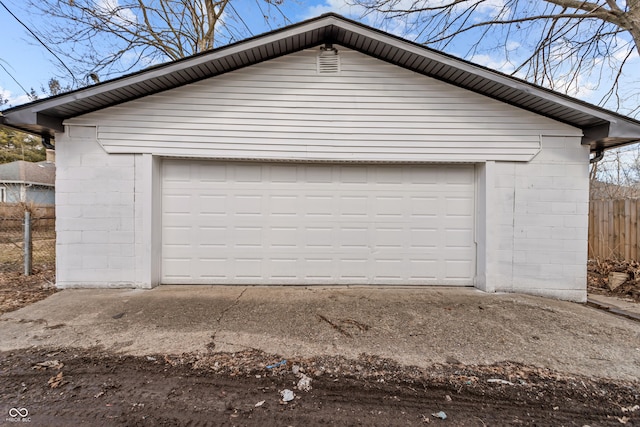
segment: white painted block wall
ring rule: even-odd
[[[95,139],[95,127],[74,126],[69,128],[67,133],[58,137],[57,150],[56,197],[57,267],[57,286],[61,288],[78,287],[145,287],[137,278],[141,259],[136,253],[136,231],[140,230],[141,218],[136,216],[135,190],[136,176],[136,154],[108,155]]]
[[[588,187],[588,167],[589,147],[580,145],[576,137],[556,137],[548,136],[542,138],[542,149],[538,156],[528,163],[495,162],[495,195],[496,205],[493,219],[489,218],[488,230],[493,230],[495,240],[494,274],[486,278],[496,291],[521,292],[577,301],[586,301],[586,276],[589,192]]]

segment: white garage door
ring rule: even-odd
[[[474,167],[469,165],[393,165],[340,165],[218,162],[206,161],[166,160],[163,164],[162,203],[162,281],[166,284],[422,284],[471,286],[475,272],[474,217]]]

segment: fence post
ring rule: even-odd
[[[32,249],[31,226],[31,215],[29,211],[25,209],[24,216],[24,275],[28,277],[31,273],[32,267]]]

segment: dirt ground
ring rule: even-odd
[[[0,272],[0,314],[12,311],[41,300],[51,295],[57,291],[55,287],[55,271],[52,269],[45,269],[41,268],[28,277],[19,272]]]
[[[33,348],[0,353],[0,425],[13,425],[16,421],[45,426],[95,425],[160,426],[187,425],[271,426],[328,425],[437,425],[441,423],[464,426],[536,425],[594,426],[607,425],[640,425],[640,381],[609,380],[561,373],[546,369],[505,362],[489,366],[462,365],[455,360],[426,369],[399,365],[394,361],[363,355],[357,358],[325,357],[283,361],[281,356],[251,350],[233,353],[208,352],[199,354],[126,356],[96,348]],[[46,297],[55,291],[50,270],[27,278],[17,274],[0,276],[0,313],[11,311]],[[286,404],[280,393],[287,388],[296,396]]]
[[[558,374],[544,369],[508,364],[488,366],[439,365],[427,370],[399,366],[391,361],[363,356],[357,360],[334,358],[290,360],[273,368],[280,360],[278,356],[250,351],[232,354],[220,353],[174,357],[155,355],[140,357],[110,355],[98,350],[67,349],[56,350],[33,349],[0,355],[0,402],[5,415],[13,408],[15,417],[0,418],[0,422],[22,421],[21,414],[34,425],[58,426],[87,425],[169,426],[178,425],[279,426],[296,425],[375,425],[386,426],[440,424],[467,426],[532,425],[638,425],[640,421],[640,383],[611,382]],[[281,394],[287,388],[296,396],[286,404]],[[312,388],[305,392],[301,379]]]

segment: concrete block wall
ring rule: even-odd
[[[586,274],[588,219],[588,166],[589,148],[580,144],[580,139],[575,137],[547,136],[541,139],[541,153],[529,163],[495,163],[495,196],[499,204],[497,213],[489,228],[496,232],[498,249],[494,260],[496,271],[492,278],[495,291],[521,292],[578,301],[586,301]]]
[[[140,220],[136,218],[135,199],[136,176],[135,172],[136,154],[108,155],[96,140],[96,128],[91,126],[69,126],[65,134],[59,135],[56,142],[57,160],[56,198],[57,264],[57,286],[62,288],[75,287],[136,287],[136,271],[139,264],[136,260],[136,230]]]

